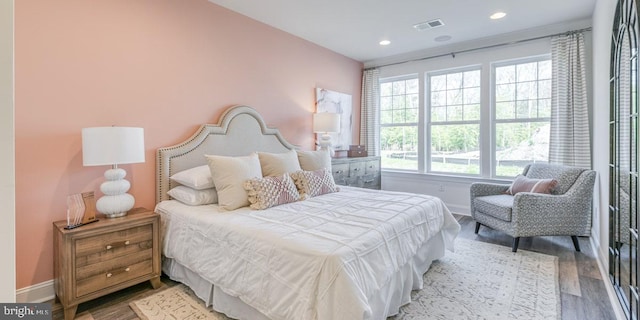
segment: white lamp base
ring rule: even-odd
[[[123,178],[126,176],[126,171],[119,168],[114,168],[106,171],[104,175],[106,181],[101,184],[100,189],[104,195],[96,203],[96,209],[107,217],[110,218],[125,216],[129,210],[133,208],[135,201],[134,197],[126,192],[130,189],[130,182]]]
[[[318,142],[319,147],[320,145],[320,150],[328,150],[329,153],[331,157],[334,157],[335,153],[335,152],[332,147],[331,136],[328,134],[323,134]]]

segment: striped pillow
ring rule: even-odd
[[[507,191],[508,194],[514,195],[520,192],[528,192],[550,194],[557,184],[557,180],[553,179],[538,179],[528,178],[522,175],[518,175],[513,182]]]
[[[252,209],[262,210],[271,207],[287,203],[294,202],[300,199],[300,195],[291,177],[287,173],[279,176],[269,176],[261,178],[254,178],[246,181],[243,186],[247,192],[250,205]]]

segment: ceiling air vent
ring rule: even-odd
[[[421,31],[438,27],[443,26],[444,24],[441,19],[436,19],[424,22],[423,22],[413,25],[413,26],[416,30]]]

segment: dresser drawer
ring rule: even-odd
[[[332,172],[336,184],[374,189],[380,189],[381,184],[380,165],[380,156],[372,156],[368,157],[332,158]]]
[[[349,166],[349,176],[352,180],[357,178],[358,177],[362,177],[365,173],[365,163],[363,162],[351,162]]]
[[[347,184],[347,180],[349,176],[349,165],[350,164],[347,163],[343,164],[336,164],[332,165],[332,173],[335,183],[341,185],[345,185]]]

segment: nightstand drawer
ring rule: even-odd
[[[75,253],[76,257],[88,256],[94,254],[99,254],[99,253],[115,255],[125,254],[136,249],[130,249],[137,247],[139,243],[151,241],[153,236],[151,223],[139,227],[127,229],[119,231],[106,233],[86,238],[76,240],[75,245]]]
[[[76,268],[76,279],[80,281],[101,274],[105,275],[113,272],[111,271],[118,269],[124,269],[145,260],[152,260],[153,253],[151,248],[144,251],[126,255],[111,259],[106,259],[102,262],[79,267]]]
[[[151,274],[153,271],[153,263],[152,259],[147,259],[139,262],[119,267],[114,267],[102,273],[83,279],[77,278],[77,287],[76,298],[79,298],[83,296],[108,287],[114,286],[133,279]]]

